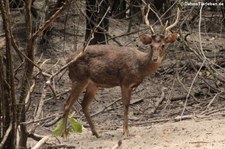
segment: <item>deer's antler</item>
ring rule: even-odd
[[[152,26],[152,24],[151,26],[148,19],[148,15],[150,10],[150,5],[147,5],[147,9],[148,8],[145,16],[144,17],[145,23],[149,28],[153,36],[153,34],[155,34],[154,30]]]
[[[177,15],[176,19],[174,23],[167,27],[167,22],[164,27],[163,32],[164,33],[168,31],[175,26],[176,26],[179,20],[180,14],[180,10],[178,6],[177,11]]]

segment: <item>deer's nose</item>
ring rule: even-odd
[[[157,62],[158,58],[159,57],[154,56],[153,58],[152,56],[152,61],[155,62]]]

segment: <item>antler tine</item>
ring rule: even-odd
[[[168,24],[168,19],[165,24],[161,33],[164,34]]]
[[[175,22],[171,25],[165,28],[165,32],[168,31],[175,26],[176,26],[179,20],[180,14],[180,10],[178,6],[177,11],[177,16]]]
[[[150,10],[150,6],[148,5],[146,6],[148,7],[146,15],[145,14],[144,19],[146,24],[149,28],[152,34],[155,34],[153,27],[151,26],[148,19],[148,15]]]

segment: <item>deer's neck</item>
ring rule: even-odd
[[[146,53],[143,59],[143,63],[142,67],[143,71],[142,69],[144,75],[147,76],[152,74],[156,72],[157,68],[158,69],[162,62],[164,55],[164,53],[161,54],[157,62],[153,62],[152,59],[152,53],[151,51],[148,53]]]

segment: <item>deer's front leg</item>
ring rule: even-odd
[[[131,87],[123,86],[121,88],[122,96],[122,100],[124,113],[124,117],[123,130],[123,135],[127,137],[129,136],[128,123],[128,112],[130,101],[132,88]]]

